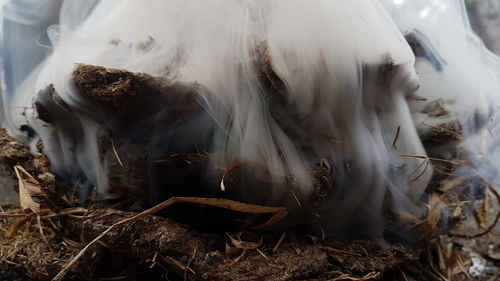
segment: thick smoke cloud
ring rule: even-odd
[[[201,148],[214,156],[213,166],[228,167],[239,162],[258,163],[268,168],[274,184],[262,196],[266,202],[296,208],[297,202],[290,199],[291,194],[306,203],[313,192],[313,180],[308,172],[324,160],[331,165],[336,188],[320,209],[320,220],[329,232],[352,227],[353,222],[360,222],[372,234],[379,234],[385,227],[381,220],[382,212],[392,208],[411,210],[422,195],[432,176],[432,166],[428,160],[409,156],[427,157],[420,138],[432,127],[459,120],[465,135],[463,146],[473,153],[483,139],[482,131],[499,104],[498,58],[488,52],[470,29],[462,2],[449,0],[417,1],[392,0],[320,1],[281,0],[263,1],[110,0],[106,1],[37,1],[13,2],[5,5],[2,53],[6,88],[3,96],[4,124],[13,135],[23,138],[27,132],[18,130],[29,125],[37,135],[29,140],[34,146],[40,138],[44,144],[44,150],[58,173],[80,184],[83,193],[92,186],[105,193],[108,187],[109,168],[101,156],[99,140],[117,128],[140,146],[140,154],[146,158],[158,159],[173,150],[193,150]],[[138,126],[115,117],[106,122],[101,108],[85,99],[74,84],[72,73],[77,64],[95,65],[161,77],[169,85],[191,85],[195,89],[197,102],[203,110],[173,123],[158,114],[146,126]],[[41,120],[33,105],[34,100],[44,99],[49,84],[67,106],[76,110],[71,120],[65,121],[65,130]],[[282,87],[269,87],[256,72],[255,56],[266,58]],[[496,140],[493,133],[481,160],[498,167],[493,158]],[[426,109],[439,101],[447,105],[447,115],[429,116]],[[285,179],[292,176],[294,185]]]

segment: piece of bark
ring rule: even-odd
[[[452,141],[453,142],[461,141],[463,137],[461,127],[457,120],[452,122],[444,123],[430,129],[428,133],[420,136],[421,140],[423,141],[425,145],[437,144],[444,143]]]
[[[73,72],[72,78],[79,92],[83,97],[100,106],[113,115],[120,116],[132,121],[140,122],[162,111],[166,111],[170,117],[174,119],[183,114],[194,111],[200,107],[197,100],[199,85],[192,83],[173,82],[166,79],[161,78],[142,73],[135,73],[124,70],[104,68],[106,67],[80,64]]]
[[[65,102],[62,99],[55,90],[52,84],[46,88],[39,91],[36,97],[34,104],[37,113],[37,117],[41,120],[46,122],[50,124],[64,122],[68,118],[74,119],[75,117],[73,112],[69,105]]]

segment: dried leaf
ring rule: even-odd
[[[488,214],[489,210],[491,207],[491,196],[490,192],[487,188],[485,191],[485,196],[481,204],[475,208],[474,213],[474,220],[475,218],[477,224],[480,228],[484,226],[488,221]]]
[[[438,258],[439,269],[443,274],[446,273],[448,267],[446,261],[443,251],[443,250],[440,243],[436,243],[435,245],[436,247]]]
[[[438,186],[437,190],[442,192],[445,193],[451,190],[456,187],[461,185],[465,183],[465,178],[460,176],[456,176],[449,179],[445,180],[441,182],[439,188]]]
[[[260,238],[259,241],[254,242],[241,240],[241,236],[240,234],[240,239],[234,238],[231,235],[227,234],[230,239],[232,244],[236,247],[240,249],[245,249],[249,250],[256,249],[261,246],[263,241],[263,237]]]
[[[221,191],[226,191],[226,188],[224,182],[226,176],[236,170],[244,166],[250,165],[248,163],[242,162],[241,163],[237,163],[227,168],[224,172],[221,179],[220,187]]]
[[[445,208],[445,204],[441,200],[437,194],[432,193],[429,200],[428,207],[428,213],[426,218],[415,224],[412,228],[413,232],[420,237],[424,238],[428,238],[434,235],[439,232],[439,222],[441,218],[441,211]]]
[[[32,176],[20,165],[16,165],[14,168],[15,173],[18,179],[19,185],[19,189],[20,203],[22,210],[30,210],[33,212],[39,214],[42,200],[47,199],[47,194],[43,191],[41,186],[39,182]]]
[[[471,239],[483,236],[490,233],[496,226],[497,224],[500,220],[500,212],[497,212],[492,224],[488,227],[487,226],[486,230],[476,234],[472,235],[467,235],[452,233],[450,233],[450,237],[451,236],[462,238]],[[488,183],[484,178],[481,179],[487,184],[487,188],[489,191],[491,195],[495,197],[497,202],[500,202],[500,193],[494,188],[492,184]]]

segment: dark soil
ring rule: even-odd
[[[14,270],[10,267],[0,264],[0,281],[29,281],[33,280],[20,273]]]

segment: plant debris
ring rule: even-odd
[[[110,193],[105,196],[93,192],[89,198],[79,198],[74,187],[52,173],[48,159],[42,154],[32,155],[26,145],[13,141],[4,130],[0,131],[0,161],[18,181],[19,204],[2,205],[0,209],[0,272],[38,280],[158,280],[164,277],[168,280],[319,280],[494,280],[499,274],[499,197],[494,188],[479,177],[465,177],[454,174],[466,158],[455,150],[449,157],[432,153],[432,147],[461,139],[460,127],[451,124],[434,129],[424,142],[431,152],[428,156],[404,154],[400,156],[421,159],[424,164],[432,162],[437,172],[422,201],[428,207],[420,216],[392,209],[394,219],[406,224],[409,240],[386,233],[385,240],[365,239],[327,238],[320,234],[294,233],[292,229],[270,227],[282,224],[287,215],[287,209],[252,198],[252,190],[266,191],[272,182],[268,169],[256,163],[236,163],[228,167],[215,167],[209,164],[214,156],[203,152],[170,153],[154,159],[140,158],[136,143],[119,135],[111,129],[100,141],[102,156],[110,168]],[[140,125],[165,108],[176,114],[188,114],[198,108],[197,95],[200,85],[171,82],[143,74],[79,64],[72,77],[82,96],[103,108],[104,116],[93,116],[97,119],[112,115]],[[40,92],[34,105],[40,119],[77,138],[71,117],[73,111],[50,86]],[[312,205],[311,217],[336,188],[332,164],[323,158],[314,170],[309,171],[314,181],[312,198],[300,198],[291,190],[290,197],[298,205]],[[269,98],[282,105],[286,88],[270,66],[270,59],[265,45],[259,45],[254,54],[254,66],[267,91],[280,94]],[[158,187],[167,183],[173,187],[149,208],[146,197],[155,190],[146,189],[152,178]],[[430,109],[428,114],[440,116],[446,113],[442,103]],[[384,69],[390,80],[393,66],[389,64]],[[405,128],[398,128],[392,145],[397,146],[399,132]],[[252,180],[244,184],[239,179],[252,174]],[[332,145],[343,147],[343,141],[331,140]],[[286,182],[294,186],[294,178],[286,175]]]

